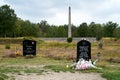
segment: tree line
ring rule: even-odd
[[[44,20],[43,20],[38,23],[33,23],[28,20],[23,20],[19,18],[18,18],[13,9],[11,9],[9,5],[4,5],[0,7],[0,37],[22,37],[26,36],[41,37],[67,37],[68,35],[68,25],[64,24],[66,25],[52,25],[48,24],[48,22]],[[99,39],[103,37],[111,37],[120,38],[120,28],[118,24],[114,22],[110,21],[104,24],[97,24],[99,23],[92,22],[89,24],[88,24],[85,22],[82,23],[78,26],[72,25],[72,37],[97,37],[95,38]]]

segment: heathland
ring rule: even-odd
[[[97,62],[96,66],[103,68],[100,70],[95,69],[83,70],[76,71],[76,70],[70,67],[69,66],[76,60],[77,46],[77,42],[67,43],[68,42],[43,41],[37,38],[32,38],[37,41],[37,49],[36,53],[37,53],[36,57],[23,57],[22,54],[23,54],[22,45],[23,38],[13,38],[15,39],[9,38],[5,38],[7,39],[0,39],[0,80],[4,80],[8,79],[15,80],[14,74],[22,75],[24,74],[28,74],[34,73],[38,75],[52,71],[59,72],[69,72],[74,73],[78,72],[83,73],[100,73],[102,77],[106,78],[108,80],[119,80],[120,78],[120,40],[116,40],[112,38],[103,38],[101,41],[103,46],[101,47],[103,48],[99,48],[99,41],[91,42],[91,53],[92,59],[93,61],[97,59],[98,59],[98,53],[100,53],[99,61]],[[17,57],[16,54],[16,48],[18,51]],[[12,76],[8,76],[8,74],[13,74]],[[68,66],[68,67],[65,66],[69,65]]]

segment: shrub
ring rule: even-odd
[[[68,37],[67,40],[68,43],[71,43],[72,41],[72,37]]]
[[[101,41],[98,45],[99,49],[103,49],[103,43]]]
[[[5,47],[5,49],[10,49],[10,44],[6,44]]]
[[[102,36],[96,36],[96,40],[99,41],[102,39]]]

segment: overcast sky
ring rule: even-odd
[[[87,22],[88,24],[92,22],[101,23],[105,23],[109,21],[118,22],[116,23],[120,24],[120,0],[0,0],[0,6],[4,5],[5,4],[9,4],[12,9],[14,9],[17,16],[24,20],[30,20],[32,22],[37,23],[41,21],[41,20],[45,20],[48,21],[49,24],[59,25],[68,24],[68,6],[72,6],[71,7],[72,24],[77,25],[81,24],[83,22]]]

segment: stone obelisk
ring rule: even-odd
[[[69,5],[68,17],[68,38],[71,38],[72,37],[71,32],[71,7]]]

